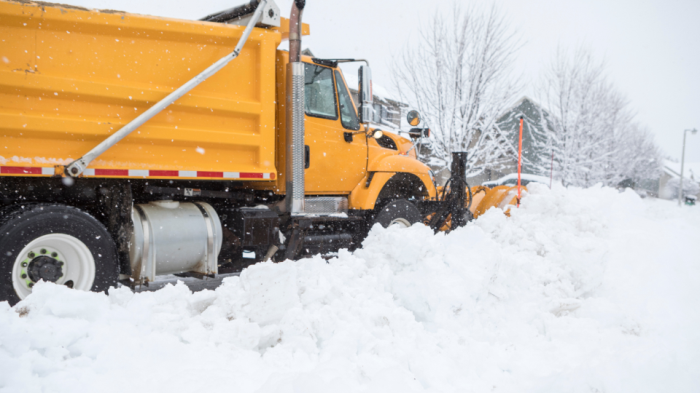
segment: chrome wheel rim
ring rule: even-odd
[[[13,287],[20,299],[26,298],[32,291],[33,285],[41,278],[33,277],[29,270],[38,258],[49,258],[54,261],[55,265],[60,266],[61,276],[53,282],[81,290],[89,291],[92,287],[95,277],[95,262],[92,254],[87,246],[80,240],[72,236],[64,234],[48,234],[35,239],[25,246],[17,256],[13,265],[12,276]]]
[[[396,218],[390,222],[389,227],[394,227],[394,226],[402,228],[407,228],[411,226],[410,222],[407,220],[403,218]]]

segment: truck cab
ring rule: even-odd
[[[379,195],[391,178],[395,184],[388,187],[416,190],[412,196],[430,198],[435,196],[435,189],[429,168],[418,160],[412,141],[395,134],[381,132],[381,128],[375,128],[360,122],[358,107],[353,100],[341,69],[336,61],[301,56],[304,66],[305,160],[305,194],[309,196],[330,195],[347,197],[349,210],[371,210],[375,208]],[[282,104],[286,95],[285,71],[288,60],[288,51],[277,51],[277,102]],[[286,176],[281,171],[274,189],[277,194],[285,194]],[[278,130],[286,130],[284,105],[278,105]],[[277,149],[282,152],[287,141],[281,132],[277,139]],[[278,160],[277,167],[283,167],[284,163]]]

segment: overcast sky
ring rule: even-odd
[[[683,129],[700,127],[700,0],[588,0],[584,1],[546,0],[495,0],[524,41],[515,69],[518,75],[522,74],[528,87],[521,93],[538,99],[533,86],[559,44],[564,47],[587,46],[600,59],[605,61],[610,78],[629,99],[639,121],[651,128],[665,154],[674,159],[680,159]],[[416,29],[427,21],[438,9],[451,7],[453,0],[308,0],[303,20],[311,25],[311,36],[305,38],[303,46],[311,48],[317,57],[366,57],[371,63],[375,83],[391,88],[391,58],[416,37]],[[239,4],[246,0],[202,0],[196,1],[174,0],[62,0],[61,2],[95,8],[108,8],[153,15],[192,19]],[[700,134],[688,137],[686,160],[700,162]],[[289,14],[292,0],[276,0],[284,16]],[[476,0],[487,6],[495,1]]]

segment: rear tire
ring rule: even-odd
[[[30,294],[32,286],[39,280],[50,281],[80,290],[105,291],[111,286],[116,286],[119,274],[116,247],[106,227],[89,214],[76,208],[63,205],[35,204],[7,211],[0,218],[0,301],[7,301],[13,305]]]
[[[414,204],[404,199],[397,199],[385,204],[379,211],[374,220],[373,225],[378,223],[385,228],[395,225],[405,227],[409,227],[418,222],[422,222],[422,217],[419,211]]]

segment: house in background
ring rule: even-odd
[[[680,185],[680,177],[681,163],[664,160],[662,171],[658,184],[658,198],[674,200],[678,198],[678,192]],[[683,188],[685,195],[695,195],[700,197],[700,162],[686,162],[684,167]]]
[[[505,111],[497,120],[496,137],[502,140],[500,144],[503,151],[500,162],[494,166],[487,163],[479,163],[487,166],[484,172],[468,179],[470,184],[482,184],[483,182],[496,180],[509,174],[517,172],[520,116],[523,116],[523,152],[522,173],[537,175],[551,175],[543,170],[551,158],[551,151],[547,151],[541,147],[546,145],[546,135],[549,130],[547,124],[550,114],[533,100],[525,96],[520,99],[510,108]]]
[[[402,124],[401,120],[405,115],[407,113],[408,105],[385,97],[380,95],[374,94],[373,97],[374,117],[372,123],[378,126],[384,126],[393,129],[400,129]],[[359,94],[357,89],[350,87],[350,94],[357,107],[359,107]],[[376,84],[374,88],[376,89]]]

